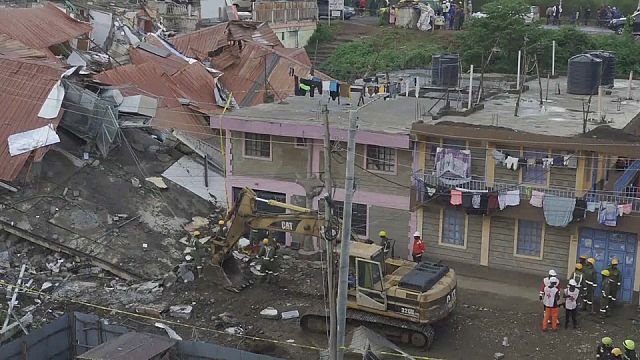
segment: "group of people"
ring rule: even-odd
[[[465,14],[464,7],[461,2],[456,3],[452,0],[445,0],[442,5],[442,9],[441,14],[436,10],[436,15],[440,16],[444,16],[445,26],[450,30],[461,30],[464,22]]]
[[[562,12],[562,7],[559,5],[554,5],[549,7],[546,11],[547,25],[560,25],[560,19]]]
[[[553,330],[557,331],[560,324],[559,315],[559,308],[564,305],[565,311],[565,329],[572,323],[574,330],[577,326],[577,312],[580,304],[583,311],[594,314],[594,297],[598,282],[595,266],[596,260],[582,255],[579,262],[575,264],[575,269],[568,280],[568,286],[563,289],[555,271],[551,269],[543,280],[540,288],[539,297],[544,307],[544,316],[542,322],[542,330],[547,331],[550,325]],[[601,276],[600,287],[601,293],[599,311],[601,318],[607,317],[616,301],[618,292],[622,283],[622,274],[618,268],[619,260],[613,257],[608,267],[600,272]],[[623,344],[624,352],[619,348],[613,348],[613,341],[608,337],[604,337],[597,350],[597,359],[622,359],[637,360],[635,352],[635,343],[631,340],[625,340]]]

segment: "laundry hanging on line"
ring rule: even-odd
[[[520,203],[520,189],[511,190],[504,192],[498,192],[498,201],[500,210],[504,210],[508,206],[518,206]]]
[[[543,210],[546,223],[551,226],[558,227],[566,227],[572,220],[576,202],[576,198],[565,198],[547,194],[544,199],[543,204]]]
[[[618,209],[616,204],[609,202],[601,202],[599,207],[598,218],[598,222],[603,225],[608,226],[616,226],[617,224]]]
[[[531,206],[538,207],[543,207],[543,201],[545,194],[544,192],[533,190],[531,194],[530,203]]]

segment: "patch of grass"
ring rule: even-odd
[[[451,36],[443,35],[426,34],[422,32],[395,28],[383,28],[371,37],[355,41],[339,46],[331,57],[320,66],[321,70],[336,78],[344,80],[351,80],[376,73],[403,69],[428,67],[431,62],[431,57],[434,53],[445,52],[449,47]]]
[[[320,44],[334,40],[337,34],[340,32],[342,25],[340,22],[335,22],[335,24],[329,25],[322,23],[318,23],[317,28],[309,39],[307,46],[307,51],[315,48],[316,44]]]

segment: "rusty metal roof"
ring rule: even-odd
[[[65,69],[51,64],[20,59],[14,59],[0,56],[0,108],[2,112],[0,119],[0,165],[0,180],[13,181],[17,177],[32,153],[36,159],[42,158],[46,152],[47,148],[41,148],[35,151],[14,156],[10,156],[7,139],[10,135],[46,126],[50,122],[56,128],[62,116],[62,110],[57,118],[52,120],[42,119],[37,116],[41,106],[44,102],[53,86],[60,78]]]
[[[53,45],[59,44],[78,37],[84,34],[88,34],[92,29],[90,25],[72,18],[66,14],[52,3],[46,2],[44,7],[34,8],[8,8],[0,9],[0,34],[5,34],[19,41],[29,47],[37,49],[47,48]]]
[[[246,21],[230,21],[199,30],[179,35],[169,40],[179,52],[187,56],[202,59],[208,57],[208,53],[219,49],[229,44],[230,41],[239,41],[239,40],[256,42],[269,47],[282,47],[282,44],[273,30],[265,23]]]
[[[21,42],[12,38],[5,34],[0,34],[0,55],[12,58],[35,59],[43,59],[48,57],[48,54],[44,51],[30,48]]]
[[[148,360],[162,354],[173,347],[176,343],[176,341],[157,335],[145,333],[129,332],[107,342],[97,346],[90,350],[78,356],[77,359],[90,360]]]
[[[171,78],[176,86],[174,93],[183,95],[181,97],[191,100],[195,108],[206,113],[216,113],[220,110],[215,101],[214,92],[216,81],[211,73],[200,63],[193,63],[183,68],[171,76]]]

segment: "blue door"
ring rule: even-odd
[[[586,228],[581,228],[580,233],[580,238],[577,257],[583,255],[597,259],[595,265],[598,276],[597,278],[598,288],[595,295],[599,296],[600,292],[599,288],[601,281],[600,271],[607,268],[612,258],[616,258],[620,261],[618,267],[622,273],[623,281],[618,297],[623,303],[630,303],[632,299],[635,270],[635,264],[637,244],[637,239],[636,234],[620,232]]]

